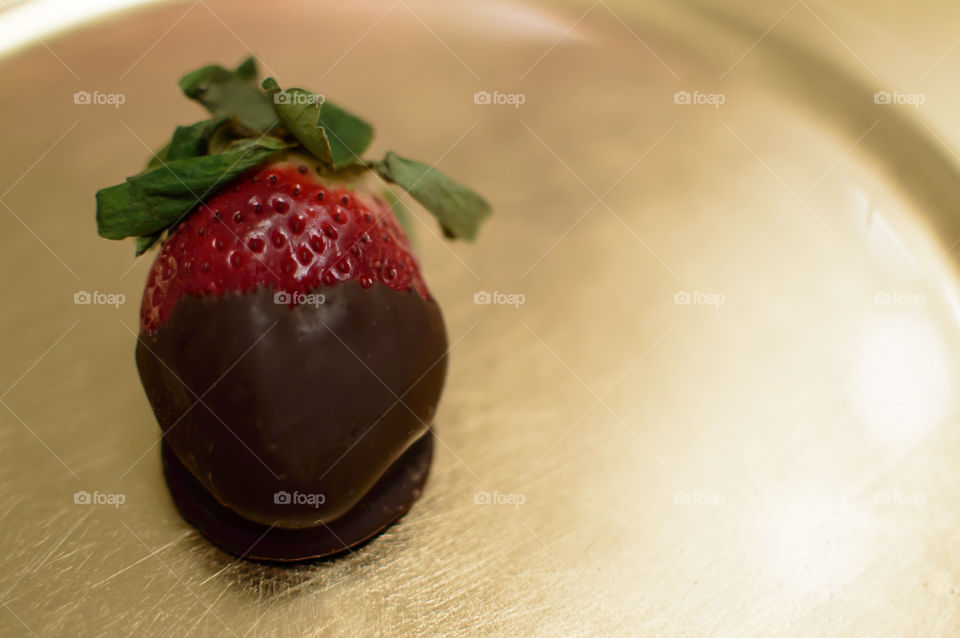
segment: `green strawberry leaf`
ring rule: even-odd
[[[152,155],[147,164],[146,169],[149,169],[162,164],[166,158],[170,146],[169,142],[154,153]]]
[[[221,117],[207,119],[188,126],[177,126],[171,141],[165,149],[163,162],[201,156],[208,153],[208,143],[214,132],[226,122],[228,118]]]
[[[317,97],[315,94],[299,88],[293,88],[282,90],[273,78],[267,78],[262,85],[273,102],[273,108],[284,128],[294,136],[305,148],[322,162],[329,165],[333,165],[332,149],[324,128],[318,125],[320,110]]]
[[[425,209],[437,218],[446,237],[473,241],[476,237],[480,224],[491,214],[491,208],[487,201],[473,191],[458,183],[429,165],[402,157],[390,151],[386,155],[382,161],[370,164],[382,178],[401,187],[423,205]]]
[[[283,126],[313,154],[324,163],[338,169],[361,162],[360,157],[367,149],[372,141],[373,129],[370,124],[312,92],[299,88],[281,89],[273,78],[267,78],[262,85],[272,99],[274,108]]]
[[[258,72],[255,56],[250,56],[241,62],[234,73],[240,79],[256,84],[258,80]]]
[[[250,132],[262,135],[277,125],[277,117],[270,98],[259,89],[256,82],[257,73],[255,60],[251,57],[246,60],[234,71],[230,71],[218,65],[209,65],[187,74],[180,79],[179,85],[186,96],[199,102],[215,117],[228,117]]]
[[[97,192],[97,219],[99,235],[109,239],[153,235],[173,225],[209,194],[247,170],[261,164],[281,150],[292,148],[294,144],[275,138],[265,137],[259,140],[242,140],[234,144],[225,153],[172,160],[129,178],[123,183]]]
[[[138,257],[150,250],[158,241],[160,241],[163,235],[163,230],[150,235],[144,236],[138,236],[136,239],[136,245],[135,256]]]
[[[373,138],[373,127],[368,123],[328,100],[324,99],[320,111],[319,124],[327,131],[333,158],[333,168],[338,169],[348,165],[361,162],[361,156],[369,147]]]
[[[398,194],[392,188],[382,188],[381,193],[388,205],[391,209],[403,229],[412,241],[414,238],[414,230],[412,217],[411,213]]]
[[[282,89],[272,77],[258,85],[256,60],[250,57],[232,71],[218,65],[205,66],[183,76],[179,83],[185,95],[203,104],[212,117],[186,126],[178,126],[170,141],[156,152],[143,171],[123,183],[97,191],[97,224],[101,236],[111,239],[137,236],[137,255],[143,254],[163,238],[165,234],[204,199],[247,170],[270,162],[278,153],[288,150],[311,153],[319,162],[318,171],[329,178],[347,180],[364,171],[374,170],[384,179],[406,190],[439,220],[444,236],[472,241],[491,210],[485,199],[432,167],[388,152],[381,162],[365,161],[360,158],[372,143],[373,126],[319,95],[301,88]],[[409,212],[391,188],[383,194],[403,227],[412,235]]]
[[[194,157],[221,151],[210,149],[214,136],[226,134],[226,127],[221,126],[229,120],[221,117],[204,120],[191,125],[176,127],[172,140],[151,156],[146,168],[151,168],[160,165],[169,160]]]

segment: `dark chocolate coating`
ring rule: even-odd
[[[183,517],[198,528],[207,538],[225,550],[242,558],[272,561],[296,561],[336,555],[358,546],[384,530],[405,514],[419,496],[428,476],[433,453],[433,433],[427,432],[398,459],[356,506],[344,515],[328,524],[306,529],[288,529],[262,525],[241,517],[232,510],[218,503],[181,463],[167,445],[163,444],[162,455],[164,475],[174,502]]]
[[[272,289],[199,298],[188,296],[179,300],[168,320],[152,334],[142,335],[136,350],[137,364],[146,393],[163,432],[164,443],[186,471],[221,505],[253,523],[287,529],[322,528],[345,516],[362,501],[399,458],[428,431],[445,381],[447,337],[438,305],[414,292],[400,293],[378,282],[366,290],[353,280],[318,289],[326,297],[323,304],[290,306],[275,303]],[[277,492],[314,496],[311,502],[276,503]],[[419,489],[409,493],[410,503],[419,495]]]

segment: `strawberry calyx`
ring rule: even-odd
[[[190,213],[234,179],[247,172],[289,154],[308,155],[321,173],[337,179],[368,171],[407,192],[437,219],[446,238],[474,241],[480,225],[491,213],[490,205],[481,196],[427,164],[411,160],[389,151],[382,160],[367,160],[362,157],[373,139],[373,126],[319,94],[299,88],[282,89],[272,77],[259,84],[256,63],[251,56],[232,71],[213,64],[188,73],[178,83],[186,96],[204,105],[211,117],[187,126],[178,126],[169,142],[153,155],[144,170],[121,183],[96,192],[98,234],[109,239],[136,238],[137,256],[149,250]]]

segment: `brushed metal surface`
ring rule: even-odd
[[[957,353],[956,241],[958,237],[957,7],[930,1],[909,8],[865,2],[569,3],[313,2],[242,3],[213,0],[149,7],[43,41],[0,62],[4,152],[0,157],[0,486],[0,635],[321,636],[333,635],[950,636],[960,632]],[[419,208],[418,238],[424,272],[445,313],[452,345],[449,382],[436,422],[437,458],[423,498],[400,523],[360,551],[333,561],[284,568],[236,560],[208,543],[176,514],[161,479],[157,428],[135,372],[133,355],[139,297],[149,262],[132,258],[133,246],[95,236],[93,192],[130,174],[177,124],[201,117],[175,88],[180,72],[207,61],[235,62],[255,51],[266,74],[323,91],[377,123],[375,155],[391,147],[437,165],[489,196],[497,212],[476,245],[445,244]],[[74,104],[75,91],[123,96],[123,104]],[[80,292],[99,293],[92,304],[73,303]],[[478,91],[491,92],[493,104],[474,103]],[[74,503],[81,490],[101,503]]]

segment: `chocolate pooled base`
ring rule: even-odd
[[[166,444],[162,445],[163,472],[174,503],[181,515],[211,541],[226,551],[242,558],[271,561],[297,561],[336,555],[362,544],[382,532],[407,512],[419,496],[428,476],[433,454],[433,434],[428,432],[399,459],[357,505],[338,519],[315,528],[293,529],[268,526],[245,519],[218,502],[184,467]]]
[[[183,297],[157,331],[141,336],[135,352],[141,379],[163,433],[164,472],[180,512],[219,546],[235,554],[270,560],[298,560],[342,552],[372,537],[405,513],[417,498],[426,479],[432,454],[432,437],[429,430],[445,380],[447,339],[438,304],[413,292],[400,293],[378,282],[365,289],[352,280],[321,288],[293,308],[267,288],[215,297]]]

